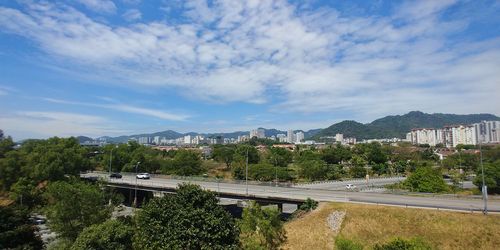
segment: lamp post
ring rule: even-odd
[[[488,214],[487,207],[487,187],[485,183],[484,169],[482,155],[482,140],[484,140],[484,133],[481,133],[482,138],[483,139],[479,141],[480,159],[481,170],[482,180],[482,192],[484,204],[484,207],[483,214],[487,215]]]
[[[278,187],[278,183],[277,168],[277,160],[276,156],[274,156],[275,166],[275,186]]]
[[[112,154],[114,149],[118,147],[116,146],[114,147],[112,147],[111,150],[110,155],[109,170],[109,175],[111,175],[112,169]]]
[[[136,175],[135,187],[134,196],[134,208],[138,207],[137,206],[137,181],[138,167],[140,163],[141,162],[137,162],[136,167],[135,165]]]
[[[246,172],[245,170],[246,174],[245,172],[246,188],[246,196],[248,196],[248,156],[249,158],[248,154],[249,149],[247,147],[246,156]]]

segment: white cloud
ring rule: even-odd
[[[59,136],[63,137],[72,136],[85,135],[94,137],[112,134],[117,134],[125,132],[124,130],[116,130],[112,123],[104,118],[97,116],[72,113],[58,112],[21,111],[12,115],[0,116],[0,123],[5,132],[13,136],[16,140],[30,138],[44,138],[54,136]]]
[[[336,10],[325,8],[317,10],[298,11],[296,6],[285,1],[244,1],[220,0],[209,4],[205,1],[187,1],[183,13],[190,22],[153,22],[114,27],[97,21],[72,8],[45,4],[31,6],[23,11],[0,7],[0,26],[5,31],[24,36],[39,43],[41,48],[62,64],[69,64],[79,69],[88,69],[98,75],[124,83],[149,88],[165,88],[178,91],[193,99],[211,100],[217,102],[234,102],[241,101],[255,103],[280,102],[272,108],[278,112],[302,112],[307,113],[344,111],[373,116],[417,109],[447,112],[465,110],[499,113],[496,109],[500,104],[498,81],[500,73],[497,69],[500,64],[500,44],[497,39],[457,42],[448,38],[467,28],[467,20],[441,20],[441,13],[454,5],[455,1],[428,1],[406,2],[390,16],[370,16],[360,17],[344,16]],[[123,106],[121,109],[161,117],[170,116]]]
[[[109,0],[76,0],[79,2],[87,8],[96,12],[107,13],[114,13],[116,10],[116,6],[113,1]]]
[[[124,19],[130,22],[140,20],[142,17],[142,13],[137,9],[129,9],[122,15]]]
[[[64,100],[51,98],[43,98],[43,100],[54,103],[64,104],[85,106],[92,107],[96,107],[114,110],[123,112],[136,114],[158,118],[163,120],[176,121],[184,121],[190,117],[189,115],[185,114],[180,114],[172,113],[161,110],[140,107],[119,103],[111,99],[106,100],[109,102],[114,102],[112,103],[100,104],[96,103],[78,102]],[[106,97],[102,99],[107,99]]]

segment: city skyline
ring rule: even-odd
[[[135,134],[172,129],[181,132],[199,131],[203,133],[245,131],[259,127],[304,130],[324,128],[343,120],[354,120],[365,123],[382,116],[400,114],[415,110],[431,113],[489,113],[500,115],[499,67],[500,63],[500,3],[493,1],[377,1],[368,5],[361,2],[335,3],[328,1],[314,1],[300,4],[294,1],[257,2],[215,1],[175,1],[160,3],[141,1],[62,1],[0,1],[0,129],[17,139],[80,135],[93,136]]]

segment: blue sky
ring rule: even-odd
[[[224,132],[262,127],[284,129],[303,129],[322,128],[345,119],[367,122],[386,115],[403,114],[412,110],[448,113],[500,113],[500,1],[259,1],[103,0],[42,1],[26,0],[0,0],[0,128],[17,139],[78,135],[96,136],[130,134],[171,129],[181,132]]]

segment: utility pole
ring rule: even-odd
[[[248,160],[249,156],[248,153],[249,149],[247,147],[246,156],[246,175],[245,173],[246,178],[245,176],[246,182],[246,196],[248,196]]]
[[[484,206],[483,214],[486,215],[488,214],[487,203],[487,187],[485,183],[484,169],[482,155],[482,141],[483,139],[484,141],[484,134],[481,132],[482,139],[479,141],[480,159],[481,170],[482,178],[482,192],[483,196]]]
[[[137,162],[136,167],[135,165],[136,175],[135,187],[134,200],[134,208],[138,207],[137,206],[137,181],[138,167],[140,163],[141,162]]]
[[[112,154],[114,147],[112,147],[111,150],[110,155],[109,170],[109,175],[111,175],[112,169]]]

